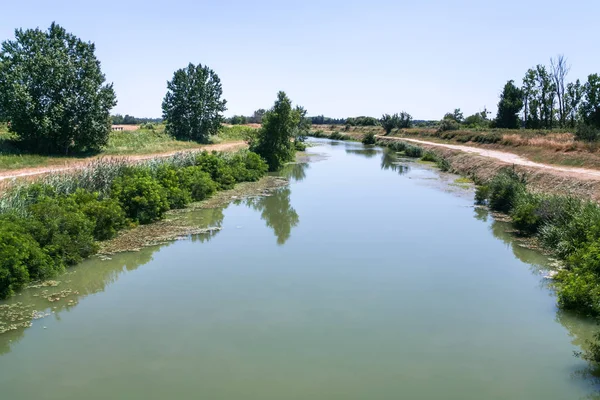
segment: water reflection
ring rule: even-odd
[[[358,155],[367,158],[372,158],[376,156],[381,152],[378,148],[372,147],[364,147],[366,148],[350,149],[351,148],[346,149],[346,153]]]
[[[410,169],[408,165],[399,162],[399,158],[398,158],[396,153],[388,149],[384,149],[382,153],[381,164],[381,170],[391,170],[396,172],[401,175],[407,173]]]
[[[246,199],[246,204],[255,210],[261,212],[261,218],[265,221],[267,226],[273,229],[279,245],[283,245],[290,238],[292,228],[298,225],[299,221],[299,217],[297,213],[290,203],[290,197],[291,191],[289,187],[285,187],[278,190],[270,196]]]
[[[152,262],[154,253],[163,248],[172,244],[172,242],[142,249],[141,251],[120,253],[107,260],[96,257],[87,260],[57,278],[58,285],[26,289],[17,295],[5,301],[0,304],[0,332],[10,326],[16,328],[0,334],[0,355],[11,351],[11,345],[19,341],[35,319],[39,317],[47,318],[53,317],[59,320],[62,312],[67,311],[76,306],[80,300],[90,295],[104,291],[111,284],[117,281],[123,273],[136,270],[139,266]],[[183,215],[187,222],[199,227],[221,227],[224,217],[224,208],[214,208],[195,211]],[[219,230],[192,236],[192,241],[206,242],[218,234]]]
[[[158,246],[150,247],[137,252],[122,253],[114,256],[113,261],[103,261],[98,258],[89,259],[59,277],[60,283],[54,287],[43,287],[26,289],[16,296],[3,302],[0,306],[0,324],[13,325],[19,325],[17,329],[6,332],[0,335],[0,355],[9,352],[12,345],[20,340],[35,318],[43,315],[47,318],[53,317],[59,321],[62,312],[67,311],[76,306],[80,300],[90,295],[104,291],[106,287],[118,280],[121,274],[137,269],[138,267],[151,261],[155,252],[169,244]]]
[[[306,170],[310,167],[310,163],[291,163],[286,165],[285,165],[283,169],[278,173],[278,175],[286,178],[292,181],[298,182],[304,180],[306,177]]]

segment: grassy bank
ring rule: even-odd
[[[181,153],[168,158],[150,160],[134,165],[117,162],[97,162],[84,169],[71,174],[46,176],[38,183],[15,186],[0,196],[0,299],[9,296],[31,281],[47,279],[98,251],[98,241],[111,239],[121,230],[138,225],[148,224],[162,219],[168,210],[184,208],[190,202],[206,199],[218,191],[233,188],[236,183],[256,181],[266,174],[267,166],[263,159],[251,152],[244,151],[232,154],[200,153]]]
[[[0,170],[6,170],[60,165],[72,162],[83,161],[95,156],[112,155],[139,155],[179,151],[202,148],[201,144],[194,142],[177,140],[164,132],[164,124],[153,125],[153,129],[140,129],[133,131],[114,131],[110,134],[107,146],[98,154],[83,154],[72,156],[46,156],[33,154],[20,150],[14,140],[14,136],[9,133],[5,125],[0,126]],[[224,125],[217,136],[211,137],[211,143],[220,143],[244,140],[248,141],[256,132],[255,128],[244,126],[228,126]]]

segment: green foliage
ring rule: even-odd
[[[446,113],[444,116],[443,120],[446,120],[453,121],[459,124],[463,122],[464,117],[462,112],[461,111],[459,107],[458,109],[456,109],[451,113]]]
[[[375,126],[379,125],[379,122],[376,118],[372,117],[364,116],[361,116],[357,117],[353,117],[347,118],[346,123],[347,125],[354,126]]]
[[[396,113],[392,115],[388,114],[383,115],[379,122],[384,129],[387,135],[394,129],[410,128],[412,121],[412,116],[403,110],[400,114]]]
[[[162,187],[166,189],[167,198],[171,209],[181,209],[191,202],[192,199],[190,191],[181,187],[180,181],[177,169],[173,165],[164,164],[159,166],[156,172],[156,178]]]
[[[460,129],[460,127],[459,123],[451,119],[446,119],[445,117],[440,123],[439,127],[438,128],[438,132],[440,132],[451,131]]]
[[[0,54],[0,117],[10,121],[10,130],[18,135],[23,147],[27,150],[40,153],[63,154],[84,151],[97,151],[107,143],[110,127],[110,109],[116,105],[115,94],[111,85],[104,85],[105,78],[100,69],[100,62],[95,58],[95,44],[84,42],[53,22],[47,32],[38,29],[16,30],[15,40],[3,42]]]
[[[93,237],[97,240],[106,240],[115,237],[118,231],[124,229],[127,225],[127,220],[124,211],[116,200],[110,198],[100,199],[98,193],[85,191],[87,190],[79,189],[71,196],[79,209],[94,225],[93,232]]]
[[[371,132],[365,135],[362,140],[362,143],[366,145],[372,145],[376,143],[376,141],[375,134]]]
[[[523,234],[531,235],[537,233],[543,222],[544,222],[540,210],[542,200],[540,196],[529,193],[525,193],[522,195],[517,197],[514,201],[514,205],[510,211],[510,215],[514,226]]]
[[[423,149],[420,147],[408,144],[404,147],[404,152],[406,156],[411,157],[418,158],[422,157],[423,153]]]
[[[213,70],[200,64],[196,66],[191,63],[186,68],[180,69],[175,72],[172,80],[167,83],[168,90],[162,104],[163,116],[166,122],[166,132],[181,140],[189,140],[206,143],[211,135],[216,135],[223,121],[222,113],[226,110],[226,101],[221,99],[222,93],[222,87],[219,77]]]
[[[296,138],[300,131],[304,131],[306,126],[305,116],[306,112],[303,108],[299,107],[292,108],[292,103],[285,93],[281,91],[277,94],[277,99],[274,105],[270,110],[266,112],[262,118],[262,127],[255,142],[251,143],[251,150],[255,152],[265,159],[271,171],[279,170],[285,163],[293,160],[295,152],[294,144],[292,140]]]
[[[584,124],[580,124],[577,128],[575,135],[576,139],[581,141],[590,142],[596,142],[600,140],[600,128],[597,128],[591,125]]]
[[[596,364],[600,364],[600,331],[597,331],[594,335],[592,340],[586,342],[586,349],[582,352],[575,352],[575,356],[579,357],[591,363]]]
[[[111,196],[119,201],[127,216],[133,220],[142,224],[146,224],[161,219],[166,211],[170,209],[168,198],[167,190],[145,170],[133,170],[125,175],[117,178],[113,183]]]
[[[191,197],[194,201],[200,201],[209,197],[218,190],[218,184],[212,180],[210,174],[202,169],[202,167],[194,166],[178,169],[178,178],[182,189],[190,193]]]
[[[583,87],[583,94],[584,98],[581,107],[581,115],[584,123],[600,129],[600,74],[591,74]]]
[[[23,220],[16,218],[12,218],[0,217],[0,299],[4,299],[11,295],[17,290],[21,288],[31,280],[43,279],[51,277],[61,270],[60,266],[56,266],[48,254],[41,249],[39,245],[35,240],[24,228]]]
[[[263,176],[265,175],[268,170],[268,166],[266,163],[257,153],[249,152],[239,152],[227,158],[226,161],[228,165],[232,170],[232,174],[235,178],[237,182],[250,182],[259,180]]]
[[[57,262],[64,265],[74,265],[97,251],[97,245],[94,241],[94,235],[95,223],[86,217],[72,197],[61,197],[57,198],[43,197],[36,203],[29,206],[29,212],[30,218],[27,225],[29,232],[46,252]]]
[[[432,162],[437,162],[438,158],[434,153],[429,151],[425,151],[423,154],[422,158],[421,156],[421,161]]]
[[[505,85],[498,104],[498,111],[495,123],[497,128],[517,129],[519,126],[519,115],[518,115],[523,107],[523,91],[514,85],[514,81],[510,80]]]
[[[232,189],[236,181],[231,168],[222,157],[218,156],[216,152],[210,153],[204,151],[196,157],[195,164],[210,175],[213,180],[217,183],[220,190]]]
[[[508,213],[514,205],[518,196],[525,192],[526,181],[524,176],[519,174],[513,169],[505,169],[500,172],[485,185],[479,189],[480,193],[477,197],[482,201],[484,192],[489,205],[492,210]]]

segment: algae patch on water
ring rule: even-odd
[[[114,239],[102,243],[98,254],[105,257],[111,254],[128,251],[137,251],[144,247],[155,245],[203,233],[209,234],[221,230],[220,226],[212,225],[210,219],[200,220],[188,217],[193,211],[223,207],[230,202],[256,196],[269,196],[272,191],[289,183],[287,179],[275,176],[267,176],[256,182],[246,182],[237,184],[234,189],[218,192],[210,198],[200,202],[190,204],[186,209],[168,211],[165,219],[151,224],[138,226],[129,230],[123,231]]]

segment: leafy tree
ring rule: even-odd
[[[519,125],[519,117],[518,115],[523,107],[523,91],[515,86],[513,80],[509,80],[505,85],[498,104],[498,109],[496,121],[496,126],[500,128],[518,129]]]
[[[285,163],[293,160],[295,152],[295,147],[292,141],[303,129],[305,110],[300,107],[292,108],[292,102],[284,92],[280,91],[273,107],[265,113],[262,119],[262,126],[255,141],[251,145],[251,151],[255,152],[265,159],[271,171],[279,170]]]
[[[207,142],[210,135],[216,135],[221,124],[224,120],[222,114],[226,109],[226,100],[222,99],[222,86],[218,75],[206,66],[190,64],[186,68],[180,69],[175,72],[172,80],[167,83],[168,90],[162,104],[163,117],[166,121],[166,132],[181,140],[193,140],[199,142]]]
[[[489,112],[484,107],[484,110],[467,117],[464,119],[463,124],[468,127],[475,128],[484,128],[489,127],[489,122],[488,116]]]
[[[95,44],[84,42],[54,22],[46,32],[37,29],[15,30],[15,40],[3,41],[0,53],[0,117],[10,122],[10,130],[17,135],[27,150],[43,153],[68,153],[87,150],[98,150],[106,144],[110,130],[110,109],[117,104],[112,84],[104,84],[105,78],[100,69],[100,64],[95,55]]]
[[[565,115],[569,125],[572,129],[576,126],[576,121],[579,109],[583,95],[583,87],[578,78],[575,83],[568,83],[565,95]]]
[[[447,113],[445,114],[443,119],[453,120],[454,121],[458,123],[462,123],[464,119],[463,113],[461,111],[459,107],[458,109],[456,109],[451,113]]]
[[[583,93],[584,99],[581,105],[580,112],[584,123],[595,127],[600,128],[600,74],[591,74],[583,87]]]
[[[259,109],[255,111],[254,110],[253,116],[249,118],[249,122],[252,123],[256,123],[260,124],[262,122],[262,118],[264,115],[266,111],[265,109]]]
[[[396,128],[400,129],[405,128],[409,128],[412,123],[412,116],[403,110],[400,114],[396,113],[392,115],[388,114],[384,114],[379,121],[380,125],[385,129],[386,134],[389,134],[392,130]]]

